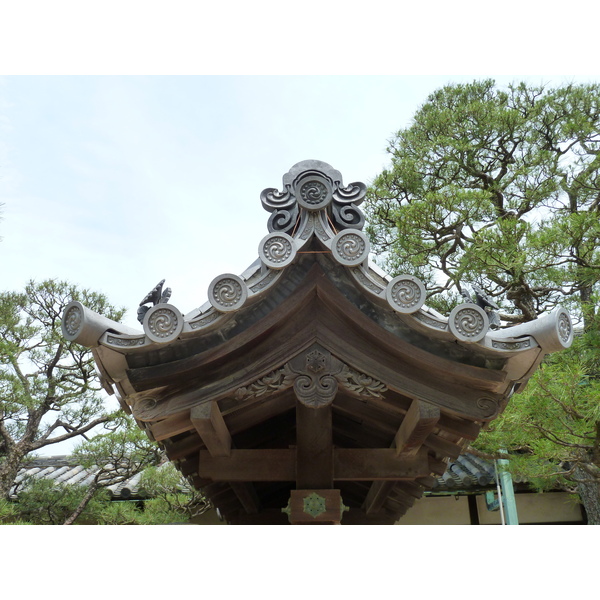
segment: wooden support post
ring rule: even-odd
[[[440,417],[440,411],[438,407],[419,400],[414,400],[411,405],[404,418],[395,437],[395,443],[397,455],[403,454],[408,455],[412,455],[416,454],[423,443],[435,427]]]
[[[202,439],[211,456],[230,456],[232,442],[231,437],[222,415],[216,402],[211,402],[198,405],[191,409],[190,419],[196,430]]]
[[[296,489],[325,489],[333,487],[333,456],[332,433],[332,409],[331,405],[315,408],[307,406],[297,400],[296,407]]]

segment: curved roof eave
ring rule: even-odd
[[[148,367],[160,372],[160,363],[190,360],[190,355],[204,352],[223,344],[235,333],[251,328],[297,289],[311,264],[319,264],[331,283],[338,288],[349,302],[372,320],[374,329],[382,336],[396,336],[398,345],[409,339],[416,346],[413,355],[425,350],[435,357],[434,364],[447,362],[460,372],[460,365],[478,364],[481,368],[505,372],[503,378],[513,382],[526,380],[545,354],[571,345],[573,329],[568,313],[562,307],[536,321],[501,330],[491,330],[487,311],[474,302],[459,304],[446,318],[425,305],[426,289],[420,280],[410,275],[388,276],[369,261],[369,239],[362,231],[364,218],[358,206],[364,198],[366,186],[359,182],[344,186],[340,173],[322,161],[304,161],[294,165],[284,177],[282,192],[270,187],[261,193],[262,206],[270,213],[268,234],[260,241],[257,258],[241,276],[229,273],[216,276],[208,288],[208,303],[185,314],[168,302],[169,294],[160,294],[163,281],[140,303],[143,331],[130,330],[93,312],[77,302],[72,302],[65,310],[62,327],[66,338],[94,348],[101,372],[107,384],[118,383],[126,394],[141,391],[139,381],[130,372]],[[475,376],[474,387],[482,385]]]

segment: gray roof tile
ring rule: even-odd
[[[97,472],[96,468],[87,469],[77,463],[71,458],[67,456],[56,456],[54,457],[39,457],[29,462],[20,469],[11,492],[11,497],[15,498],[17,493],[23,490],[18,485],[27,477],[32,477],[51,480],[57,484],[79,485],[86,486],[90,484]],[[139,483],[141,475],[137,474],[127,480],[118,484],[109,487],[113,498],[130,498],[139,497]]]

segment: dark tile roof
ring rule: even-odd
[[[85,469],[72,458],[64,456],[39,457],[27,462],[19,471],[10,495],[14,499],[20,490],[23,482],[27,477],[31,477],[50,480],[58,484],[74,484],[86,486],[90,484],[97,471],[96,468]],[[137,474],[123,482],[106,487],[114,499],[128,499],[139,497],[139,482],[141,474]]]
[[[483,459],[468,453],[459,456],[457,460],[449,464],[447,469],[443,476],[437,478],[435,483],[431,490],[432,493],[439,492],[447,492],[474,491],[494,487],[496,486],[494,462]]]

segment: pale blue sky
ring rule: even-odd
[[[157,77],[8,77],[0,79],[0,202],[4,202],[0,249],[3,289],[21,289],[28,279],[60,278],[104,292],[114,304],[129,308],[126,323],[137,328],[136,307],[144,295],[163,277],[174,291],[171,301],[185,314],[205,302],[209,282],[222,272],[240,273],[256,259],[258,243],[266,233],[267,216],[258,197],[265,187],[281,188],[281,177],[295,162],[311,158],[323,160],[342,172],[345,182],[370,181],[387,163],[386,142],[398,128],[403,127],[430,92],[448,82],[473,80],[473,76]],[[567,77],[530,76],[532,82],[564,83]],[[505,84],[514,78],[504,76],[496,79]]]

